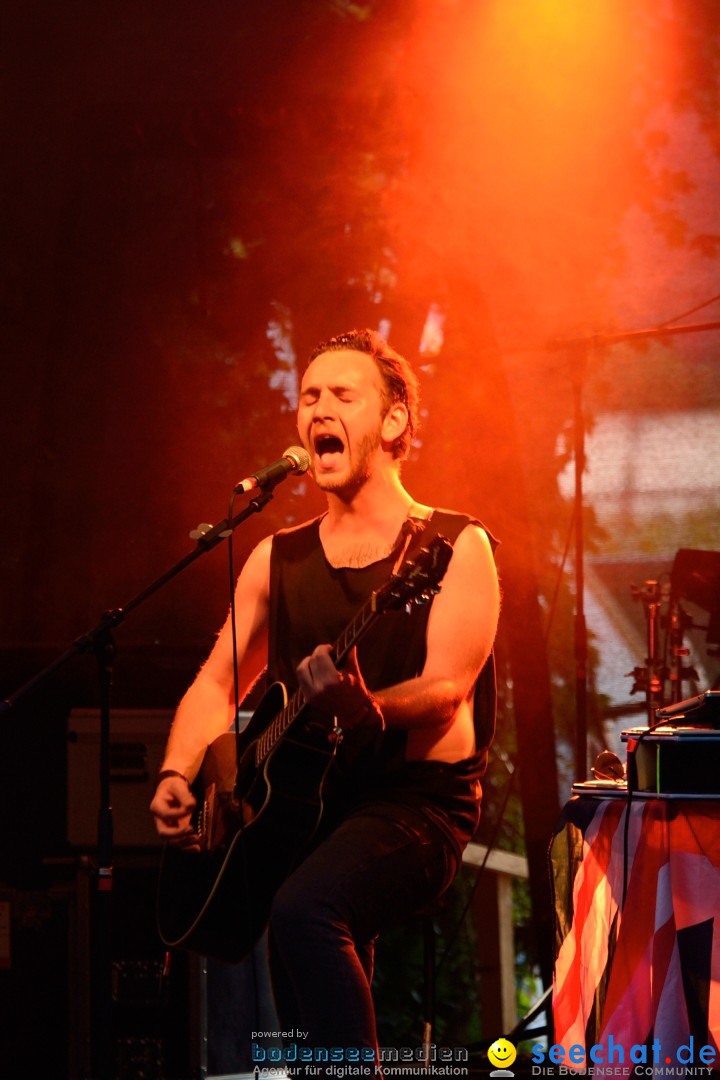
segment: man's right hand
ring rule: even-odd
[[[196,801],[186,780],[179,776],[172,776],[161,779],[149,808],[154,817],[156,830],[161,838],[177,848],[188,851],[201,851],[200,839],[192,826],[192,815],[196,805]]]

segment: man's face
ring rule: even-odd
[[[301,384],[298,412],[298,431],[303,444],[310,454],[312,471],[318,486],[326,492],[351,493],[363,485],[382,455],[383,420],[387,410],[382,377],[373,359],[366,354],[352,349],[325,352],[315,358],[306,371]]]

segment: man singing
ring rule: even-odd
[[[334,338],[314,349],[302,380],[297,418],[299,437],[310,456],[312,476],[327,498],[327,510],[321,517],[262,540],[248,558],[236,585],[237,675],[242,696],[267,666],[268,678],[300,690],[315,719],[345,731],[331,779],[328,804],[314,847],[276,893],[269,921],[270,970],[281,1028],[307,1032],[308,1047],[377,1048],[371,985],[374,942],[379,932],[436,898],[452,881],[479,817],[480,786],[494,725],[494,675],[491,652],[498,619],[499,591],[490,537],[476,519],[416,504],[401,483],[400,468],[417,426],[418,384],[410,365],[378,335],[366,329]],[[195,803],[190,787],[209,743],[232,725],[235,693],[230,621],[178,708],[152,807],[160,837],[190,852],[200,845],[191,818]],[[454,550],[439,594],[427,605],[382,616],[339,671],[330,658],[330,646],[366,599],[399,568],[405,557],[438,533],[450,539]]]

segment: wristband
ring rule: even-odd
[[[173,777],[177,777],[184,780],[189,787],[191,786],[190,782],[184,774],[174,769],[167,769],[159,772],[157,780],[158,784],[165,779]]]

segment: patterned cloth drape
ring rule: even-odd
[[[630,1048],[659,1042],[661,1052],[653,1074],[643,1065],[641,1075],[668,1076],[670,1067],[677,1071],[686,1052],[676,1054],[693,1039],[694,1064],[688,1064],[687,1076],[698,1075],[700,1047],[709,1046],[718,1054],[720,1039],[720,801],[635,799],[628,808],[624,798],[573,797],[564,809],[551,845],[551,866],[555,897],[556,945],[553,1003],[555,1042],[561,1046],[608,1047],[610,1042],[624,1047],[624,1067],[618,1068],[619,1055],[615,1057],[613,1076],[633,1076],[634,1065],[629,1059]],[[653,1053],[648,1049],[647,1063],[653,1064]],[[595,1065],[594,1076],[602,1075],[601,1066]],[[720,1053],[712,1066],[720,1069]]]

